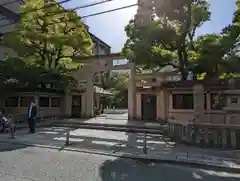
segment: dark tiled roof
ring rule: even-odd
[[[228,87],[228,80],[224,79],[226,80],[221,79],[217,79],[215,80],[187,80],[181,81],[169,82],[163,83],[163,86],[169,88],[187,88],[192,87],[197,84],[201,84],[205,87],[209,87],[209,88],[213,87],[227,89]],[[235,89],[240,89],[240,79],[236,79]]]
[[[92,38],[93,40],[94,42],[94,40],[99,42],[106,47],[106,48],[111,49],[111,46],[106,43],[95,35],[90,32],[88,32]]]

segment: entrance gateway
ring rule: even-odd
[[[72,98],[72,110],[71,117],[81,117],[81,95],[73,95]]]
[[[154,95],[148,95],[149,101],[143,94],[143,101],[137,94],[136,87],[145,87],[140,82],[140,80],[144,79],[151,79],[151,81],[153,77],[161,77],[161,81],[166,80],[166,77],[176,75],[176,71],[166,72],[144,73],[140,75],[136,73],[137,67],[133,62],[128,62],[127,64],[117,65],[113,65],[103,68],[103,71],[129,70],[130,74],[129,82],[128,87],[128,119],[138,119],[157,120],[158,111],[157,110],[157,96],[153,94]],[[99,67],[97,66],[99,62],[105,62],[117,60],[125,58],[119,53],[112,53],[114,54],[100,55],[91,56],[85,57],[77,56],[69,57],[75,61],[84,64],[84,68],[77,71],[75,77],[78,79],[78,77],[83,77],[87,81],[84,85],[87,93],[83,95],[86,103],[87,104],[81,105],[83,110],[82,115],[87,115],[89,118],[94,116],[93,106],[94,108],[94,95],[93,97],[94,89],[93,80],[92,76],[94,73],[99,71]],[[151,84],[154,83],[149,81],[146,83],[150,86],[155,86]],[[78,80],[78,85],[82,85],[82,80]],[[141,109],[137,103],[142,104]],[[158,84],[160,83],[155,81],[154,84]],[[143,116],[138,116],[141,114]]]
[[[141,97],[141,102],[142,108],[141,110],[142,120],[157,120],[157,96],[152,94],[142,94]]]

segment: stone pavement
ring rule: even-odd
[[[53,127],[49,128],[39,128],[35,134],[27,134],[27,130],[18,131],[15,139],[10,139],[10,136],[6,134],[0,136],[0,141],[5,142],[9,142],[17,144],[23,144],[35,146],[75,151],[82,152],[88,152],[98,154],[115,156],[139,159],[149,159],[163,161],[204,165],[240,169],[240,160],[226,152],[219,151],[215,150],[194,148],[183,145],[174,145],[174,143],[168,143],[164,142],[160,135],[148,135],[147,140],[147,144],[148,150],[147,154],[143,154],[142,150],[143,146],[143,134],[136,134],[120,132],[97,130],[77,129],[70,131],[70,145],[65,147],[65,137],[67,128]]]
[[[127,113],[119,114],[112,114],[108,113],[106,114],[102,114],[96,117],[97,118],[85,119],[72,118],[70,119],[62,119],[57,122],[62,123],[77,123],[82,122],[86,123],[101,124],[118,125],[137,125],[154,126],[158,126],[161,124],[158,122],[152,122],[141,120],[142,121],[132,120],[128,121],[128,115]]]

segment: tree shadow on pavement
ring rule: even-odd
[[[20,144],[13,143],[15,144],[8,142],[0,142],[0,153],[3,152],[7,152],[16,150],[23,149],[30,146],[26,145]]]
[[[190,181],[200,180],[207,181],[217,181],[221,180],[228,181],[236,181],[240,179],[240,175],[234,174],[228,174],[223,172],[206,170],[181,166],[177,166],[168,164],[144,163],[134,160],[118,158],[119,159],[105,161],[100,168],[99,173],[102,181],[120,181],[124,180],[133,181],[160,181],[158,180],[169,181],[183,180]]]
[[[159,163],[148,160],[143,161],[136,158],[137,159],[116,158],[104,162],[101,167],[99,172],[101,177],[102,181],[114,181],[127,180],[136,181],[160,181],[158,180],[169,181],[184,180],[188,181],[193,180],[191,181],[197,180],[216,181],[223,180],[228,181],[232,181],[239,180],[240,176],[235,174],[230,174],[218,171],[210,170],[206,170],[199,168],[194,168],[190,166],[173,165],[169,164]],[[149,152],[155,149],[159,149],[160,152],[166,150],[169,152],[174,152],[177,146],[173,146],[168,149],[166,145],[161,145],[162,143],[156,141],[161,141],[162,138],[161,135],[148,135],[147,138],[148,142],[147,147]],[[126,133],[127,137],[128,135],[127,143],[131,148],[133,155],[134,153],[134,148],[138,152],[143,153],[142,149],[143,147],[143,134],[136,134]],[[140,143],[141,146],[140,151],[138,148]],[[158,143],[160,146],[155,147]],[[122,155],[124,158],[124,153]]]

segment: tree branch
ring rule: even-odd
[[[188,31],[188,35],[190,42],[190,47],[192,50],[196,50],[196,49],[193,43],[193,39],[195,35],[196,29],[198,27],[194,26],[192,30],[192,32]]]

